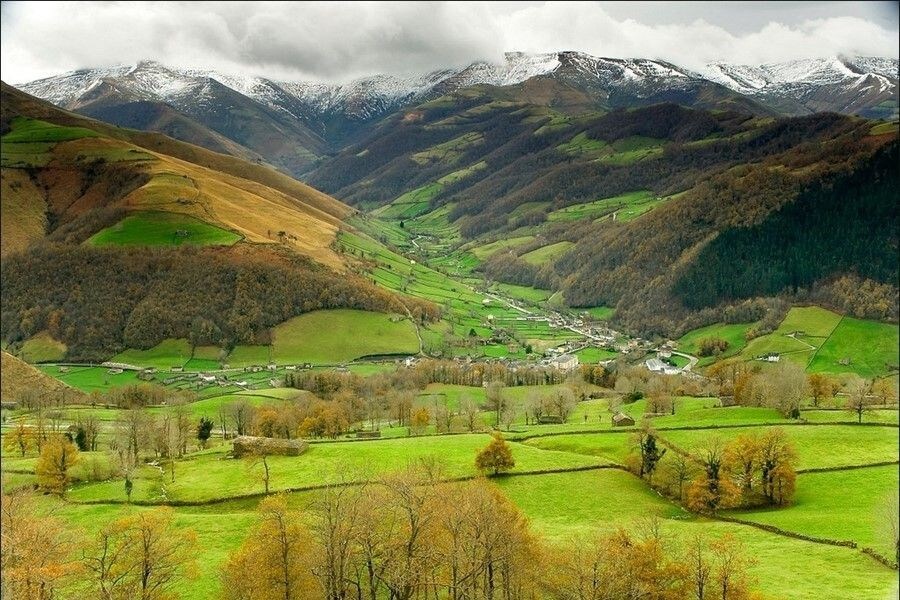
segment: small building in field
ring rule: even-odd
[[[635,421],[631,416],[621,412],[616,412],[612,417],[612,426],[616,427],[627,426],[635,426]]]
[[[204,383],[213,383],[217,380],[215,375],[211,375],[201,374],[198,378]]]
[[[767,362],[775,363],[780,362],[780,354],[776,353],[768,353],[760,359]]]
[[[183,366],[172,366],[170,369],[171,372],[183,372]]]
[[[298,456],[304,452],[308,447],[308,443],[302,440],[273,438],[249,436],[239,436],[233,439],[233,446],[232,455],[236,458],[254,454],[259,455],[269,455]]]

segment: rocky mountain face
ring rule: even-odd
[[[228,75],[215,72],[172,68],[146,60],[135,65],[81,70],[16,86],[20,89],[67,109],[122,125],[153,130],[216,150],[267,161],[297,177],[309,172],[326,156],[359,139],[382,118],[398,110],[465,88],[481,85],[531,88],[528,101],[552,103],[559,100],[559,90],[547,94],[547,86],[579,94],[578,108],[610,109],[671,102],[694,108],[736,110],[752,114],[780,114],[795,115],[827,111],[886,118],[897,116],[897,60],[876,58],[802,60],[759,66],[712,64],[697,72],[660,60],[599,58],[578,51],[540,54],[508,53],[504,64],[477,62],[460,70],[450,69],[410,76],[378,75],[338,84],[303,81],[278,81],[261,77]],[[534,88],[543,90],[535,100]]]

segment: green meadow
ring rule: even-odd
[[[419,348],[414,326],[408,318],[388,314],[346,309],[314,311],[291,319],[273,329],[273,359],[278,363],[306,363],[329,364],[347,362],[364,356],[394,354],[417,354]]]
[[[98,232],[89,239],[88,243],[98,246],[113,245],[128,246],[132,245],[153,246],[162,246],[188,244],[197,245],[231,245],[242,239],[239,235],[183,214],[165,212],[143,211],[127,216],[119,222]]]

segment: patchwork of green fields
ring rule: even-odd
[[[585,219],[596,219],[610,217],[617,221],[627,222],[638,217],[671,198],[657,198],[652,192],[644,190],[640,191],[630,192],[617,196],[584,203],[571,205],[548,213],[548,221],[565,221]]]
[[[10,122],[11,130],[0,138],[0,166],[19,168],[33,166],[44,166],[52,159],[51,151],[56,143],[90,137],[98,137],[97,133],[86,128],[60,126],[34,119],[22,117],[16,117]]]
[[[853,372],[863,377],[870,378],[897,371],[900,342],[897,325],[856,319],[851,317],[843,317],[818,350],[809,365],[809,371],[834,373]]]
[[[209,224],[190,216],[176,213],[147,211],[129,215],[116,224],[102,230],[91,237],[87,242],[95,246],[120,245],[162,246],[188,244],[197,245],[231,245],[242,239],[240,235]]]
[[[811,371],[837,374],[852,373],[867,378],[880,377],[897,371],[900,342],[897,325],[845,317],[821,307],[792,307],[775,332],[754,339],[742,345],[737,353],[732,351],[741,341],[741,331],[745,332],[749,325],[715,325],[690,332],[681,339],[682,348],[690,353],[704,337],[717,336],[729,341],[729,347],[724,356],[736,355],[745,360],[753,360],[770,353],[781,354],[781,359],[799,364]],[[713,361],[706,359],[700,363],[701,367]]]

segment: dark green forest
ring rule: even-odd
[[[898,216],[897,191],[900,187],[898,177],[898,145],[894,144],[880,152],[870,161],[848,174],[829,180],[815,182],[799,194],[796,200],[776,211],[760,223],[749,227],[733,227],[726,229],[702,249],[674,286],[685,307],[698,308],[749,297],[792,292],[838,273],[851,273],[883,283],[896,283],[898,270]]]

